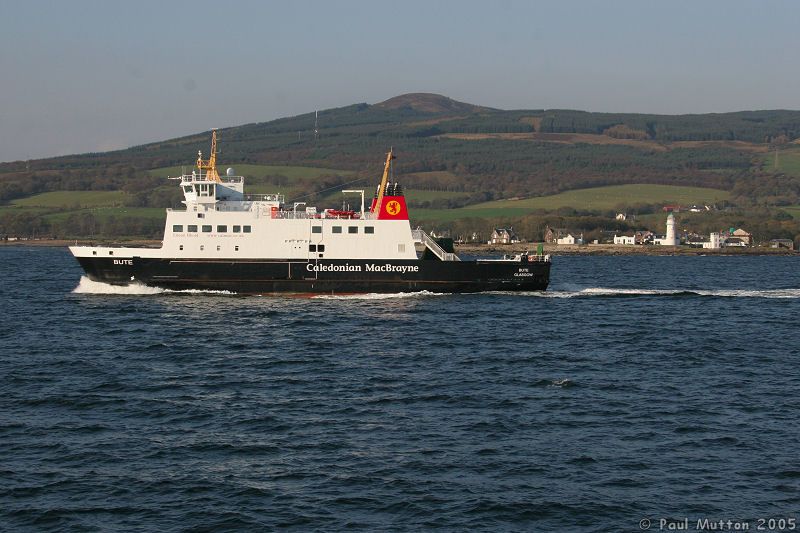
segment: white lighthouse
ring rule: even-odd
[[[675,220],[674,216],[672,212],[668,214],[666,225],[666,236],[662,239],[655,239],[655,243],[660,245],[671,246],[677,246],[679,243],[676,237],[675,224]]]

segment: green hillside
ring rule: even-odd
[[[580,210],[605,210],[640,204],[658,204],[687,205],[713,203],[731,198],[729,192],[716,189],[665,185],[638,184],[611,186],[576,190],[549,196],[516,200],[503,200],[483,203],[470,206],[464,210],[481,209],[524,209],[528,210],[543,209],[553,210],[564,207],[570,207]]]
[[[374,105],[360,104],[319,111],[319,135],[314,135],[314,113],[220,129],[218,163],[221,171],[230,166],[246,177],[249,193],[280,192],[290,199],[342,201],[337,192],[340,188],[373,188],[381,175],[385,152],[392,146],[397,156],[392,179],[401,182],[417,215],[458,220],[465,210],[469,216],[491,217],[567,206],[598,211],[623,203],[698,202],[723,198],[731,205],[749,209],[800,204],[800,147],[792,143],[800,137],[800,111],[774,110],[679,116],[636,114],[594,113],[571,110],[503,110],[481,107],[430,94],[406,94]],[[52,216],[54,211],[73,212],[96,207],[150,209],[180,206],[180,191],[162,178],[192,169],[198,150],[209,151],[210,132],[115,151],[0,164],[0,234],[32,227],[58,234],[79,232],[75,217]],[[586,197],[586,190],[623,186],[623,196]],[[730,192],[727,197],[680,193],[699,189]],[[782,145],[778,168],[770,164],[772,142]],[[79,213],[83,217],[103,217],[100,213]],[[508,198],[528,198],[511,204]],[[99,195],[77,195],[74,191]]]

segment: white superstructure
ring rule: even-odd
[[[104,247],[78,246],[69,248],[76,257],[101,256],[154,258],[238,260],[259,259],[418,259],[404,199],[381,195],[385,202],[369,211],[364,210],[362,190],[361,212],[330,210],[319,211],[310,207],[298,210],[296,205],[286,208],[282,194],[244,195],[244,177],[234,176],[231,168],[223,178],[217,174],[213,155],[209,164],[198,158],[198,170],[178,178],[184,197],[185,210],[167,209],[164,236],[161,248]],[[216,144],[214,136],[212,155]]]

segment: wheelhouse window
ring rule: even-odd
[[[184,190],[186,193],[190,193],[193,192],[193,187],[190,185],[186,185],[185,187],[184,185]]]
[[[223,233],[227,232],[227,226],[225,225],[218,225],[217,228],[217,232],[219,233]]]
[[[203,225],[202,228],[202,232],[212,232],[212,226],[210,225]]]
[[[323,233],[322,232],[322,226],[312,226],[312,233],[317,234]]]
[[[232,229],[233,233],[240,233],[241,231],[241,226],[239,225],[233,225]]]
[[[243,232],[246,233],[251,233],[251,227],[250,225],[246,225],[244,226],[243,227]]]
[[[197,232],[198,230],[198,226],[196,225],[188,225],[187,227],[187,231],[190,232]]]
[[[349,226],[348,229],[348,233],[351,234],[357,234],[358,232],[358,227],[356,226]]]
[[[342,226],[333,226],[332,229],[332,233],[337,234],[341,234],[342,232]]]
[[[172,231],[175,232],[183,232],[183,225],[173,225]]]
[[[365,234],[374,234],[374,226],[365,226],[364,231]]]

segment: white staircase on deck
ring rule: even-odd
[[[420,229],[415,229],[411,231],[414,242],[423,244],[442,261],[460,261],[460,258],[454,253],[447,252],[439,246],[439,244],[425,232]]]

